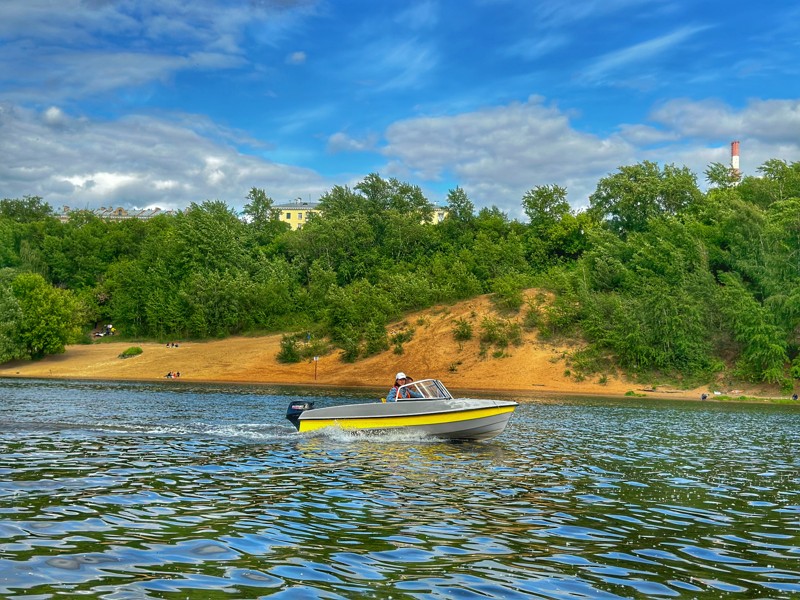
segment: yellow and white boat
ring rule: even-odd
[[[373,432],[402,430],[448,440],[485,440],[501,435],[518,403],[511,401],[465,398],[454,398],[440,380],[426,379],[406,384],[400,388],[400,399],[395,402],[378,402],[313,408],[314,403],[309,401],[295,401],[290,404],[286,416],[301,433],[314,431],[328,427],[337,427],[344,430]],[[418,397],[402,398],[405,394]]]

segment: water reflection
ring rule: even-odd
[[[800,593],[800,416],[791,408],[558,399],[523,403],[503,436],[490,443],[454,444],[402,436],[357,436],[336,432],[301,437],[282,417],[289,398],[282,389],[187,386],[179,391],[159,385],[15,382],[3,387],[4,407],[0,428],[0,595],[52,597],[56,594],[104,598],[267,597],[349,598],[354,596],[428,598],[495,597],[511,598],[752,597],[791,598]],[[319,391],[293,390],[289,393],[311,397]],[[316,397],[318,402],[345,401]]]

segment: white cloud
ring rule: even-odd
[[[434,181],[443,178],[456,179],[478,205],[494,204],[512,214],[519,213],[519,203],[524,193],[535,186],[550,184],[569,185],[568,190],[573,205],[582,205],[598,179],[611,166],[623,164],[631,158],[633,147],[618,136],[605,139],[577,131],[571,126],[567,117],[555,107],[545,105],[540,97],[532,97],[526,102],[491,108],[450,117],[420,118],[395,123],[386,132],[387,143],[382,152],[391,159],[393,171],[412,173],[422,179]]]
[[[537,23],[540,27],[555,28],[560,28],[575,22],[598,18],[621,11],[631,11],[639,5],[648,5],[653,4],[648,0],[586,0],[575,2],[563,2],[563,0],[541,0],[534,2],[523,0],[520,4],[522,10],[530,11],[531,15],[535,17]]]
[[[641,147],[668,142],[677,141],[679,138],[675,132],[654,127],[648,125],[636,124],[630,125],[624,124],[619,127],[620,136],[632,145]]]
[[[186,0],[143,0],[136,2],[65,0],[54,3],[49,0],[25,0],[17,2],[0,2],[0,37],[4,42],[0,60],[0,84],[4,77],[15,85],[0,86],[0,100],[20,103],[39,102],[44,89],[50,101],[85,98],[95,94],[160,82],[182,71],[232,69],[246,66],[245,31],[256,31],[264,44],[273,43],[295,27],[298,21],[314,11],[314,2],[310,0],[270,0],[234,6],[223,2],[193,2]]]
[[[618,132],[603,137],[579,131],[564,112],[536,96],[526,101],[449,116],[420,118],[397,121],[384,132],[385,143],[380,149],[387,161],[381,173],[427,187],[451,181],[465,189],[477,206],[496,205],[517,219],[522,217],[520,203],[524,193],[535,186],[555,183],[566,187],[573,207],[585,206],[599,179],[626,165],[646,160],[689,166],[703,186],[704,171],[711,162],[728,162],[731,140],[741,139],[743,171],[750,175],[769,158],[800,161],[800,100],[754,101],[739,110],[718,101],[675,100],[654,108],[648,123],[621,124]],[[0,155],[7,157],[0,165],[1,197],[41,196],[53,206],[67,205],[75,207],[158,205],[163,208],[182,208],[191,203],[216,198],[240,208],[250,187],[262,187],[276,200],[301,197],[317,198],[341,180],[326,180],[312,170],[267,161],[235,150],[231,143],[241,142],[244,134],[217,126],[208,119],[194,115],[178,115],[168,118],[133,116],[110,122],[76,118],[54,105],[40,112],[0,103]],[[328,149],[333,152],[371,152],[377,147],[374,135],[358,139],[341,132],[329,137]],[[355,183],[366,174],[360,174],[348,183]],[[431,200],[443,200],[429,191]]]
[[[297,51],[292,53],[287,57],[286,62],[288,64],[297,65],[305,63],[307,59],[306,53],[301,51]]]
[[[653,110],[650,115],[650,119],[670,129],[683,137],[705,137],[718,138],[733,135],[737,132],[741,132],[742,124],[741,113],[736,113],[733,108],[717,100],[694,101],[686,99],[675,99],[667,102]]]
[[[707,28],[703,27],[690,27],[684,26],[668,34],[655,38],[606,54],[595,61],[581,73],[581,77],[588,83],[604,82],[610,77],[619,77],[619,72],[624,70],[633,65],[639,65],[667,53],[673,48]]]
[[[741,169],[747,175],[756,175],[758,167],[768,160],[775,158],[792,162],[800,162],[800,100],[752,100],[741,109],[737,109],[717,100],[693,101],[686,99],[676,99],[657,107],[649,117],[664,130],[673,132],[676,142],[667,148],[669,162],[687,166],[697,174],[700,181],[704,180],[703,172],[712,161],[728,164],[730,157],[730,142],[738,139],[741,143]],[[651,150],[642,154],[643,158],[656,159],[665,154],[663,148],[659,151]]]
[[[328,140],[327,149],[330,153],[347,152],[358,152],[371,151],[376,148],[377,140],[377,136],[371,135],[361,139],[353,138],[342,132],[339,132],[330,136]]]
[[[123,189],[134,184],[141,179],[140,175],[129,173],[121,173],[97,172],[96,173],[79,176],[65,177],[64,180],[70,183],[78,189],[85,191],[89,191],[100,199],[114,195]]]
[[[567,45],[570,41],[569,37],[561,33],[553,34],[535,34],[528,38],[519,41],[508,47],[503,53],[509,56],[518,56],[525,60],[533,61],[553,53]]]
[[[650,117],[654,124],[620,124],[618,132],[602,137],[578,131],[557,107],[546,105],[541,98],[532,97],[525,103],[515,103],[452,116],[411,119],[394,123],[385,133],[386,143],[382,150],[388,161],[387,172],[394,176],[430,181],[452,180],[465,189],[477,206],[496,205],[513,216],[521,217],[520,202],[524,193],[535,186],[555,183],[566,187],[573,207],[585,207],[599,180],[622,167],[646,160],[689,167],[697,176],[701,187],[705,186],[704,171],[713,162],[729,163],[731,140],[741,140],[743,172],[754,175],[758,166],[771,158],[800,162],[800,101],[753,101],[740,111],[717,101],[694,102],[677,100],[658,107]]]
[[[183,123],[195,120],[188,116],[170,121],[163,118],[135,116],[109,122],[73,118],[53,106],[42,113],[5,104],[0,106],[0,155],[5,157],[0,166],[1,197],[41,196],[53,206],[92,207],[114,205],[127,206],[157,205],[163,208],[180,208],[209,199],[220,199],[232,206],[241,208],[250,187],[263,188],[276,200],[305,196],[318,197],[333,185],[311,170],[267,161],[258,157],[240,153],[224,141],[238,136],[221,128],[215,135],[209,122],[202,124],[203,136]],[[69,126],[52,127],[49,121],[54,119]]]
[[[438,64],[438,55],[433,47],[419,39],[395,39],[380,40],[364,50],[363,56],[371,57],[367,60],[360,60],[365,75],[372,83],[375,91],[384,91],[415,89],[423,85],[428,77]]]
[[[57,107],[53,106],[45,110],[43,114],[43,118],[44,122],[48,125],[57,127],[62,126],[67,122],[67,120],[62,110]]]
[[[728,105],[716,100],[696,101],[685,99],[677,99],[665,103],[653,111],[650,116],[652,120],[670,128],[683,137],[725,138],[729,137],[748,136],[767,142],[797,144],[800,139],[800,99],[774,100],[752,100],[742,109],[738,111]]]

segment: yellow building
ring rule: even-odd
[[[307,222],[310,215],[319,213],[318,202],[307,202],[299,199],[294,202],[274,205],[273,208],[277,209],[280,213],[280,220],[289,224],[292,230],[296,230],[301,229],[303,225]]]
[[[281,221],[289,224],[292,230],[296,230],[301,229],[308,220],[310,215],[320,213],[318,202],[304,201],[299,199],[293,202],[282,204],[277,204],[272,207],[279,211],[279,217]],[[427,223],[434,224],[441,223],[446,217],[448,213],[448,208],[434,205],[432,214]]]
[[[449,213],[448,208],[434,205],[431,219],[429,222],[433,224],[437,224],[442,222],[446,218]]]

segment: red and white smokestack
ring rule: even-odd
[[[731,169],[736,177],[739,178],[741,174],[740,171],[739,153],[739,149],[740,141],[733,141],[731,144]]]

